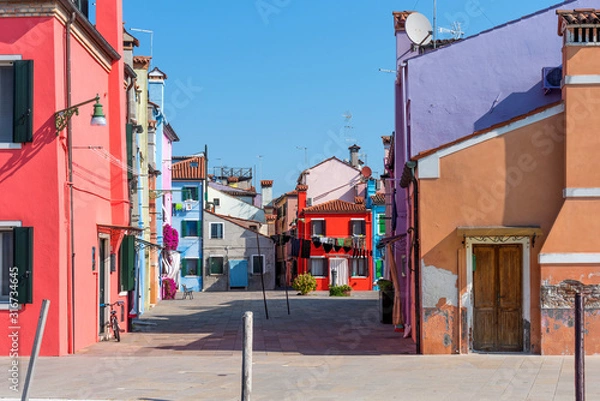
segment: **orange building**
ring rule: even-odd
[[[600,114],[597,109],[600,99],[600,10],[557,11],[559,33],[564,39],[563,54],[562,101],[538,109],[440,147],[419,154],[413,161],[418,181],[417,191],[412,191],[411,203],[416,202],[418,211],[412,222],[419,227],[420,316],[422,327],[420,339],[423,353],[464,353],[476,351],[523,352],[547,354],[572,354],[574,349],[574,289],[580,286],[585,294],[585,341],[587,354],[600,354],[600,338],[594,334],[600,332],[600,218],[600,138],[596,130],[600,123]]]

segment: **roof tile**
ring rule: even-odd
[[[205,179],[205,175],[204,166],[205,168],[204,158],[199,156],[194,156],[187,159],[177,162],[172,165],[172,180],[201,180]]]
[[[360,212],[366,212],[366,207],[364,203],[360,204],[352,203],[340,200],[333,200],[303,209],[305,213],[318,213],[322,212],[335,213]]]

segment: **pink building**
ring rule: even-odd
[[[71,0],[46,0],[36,2],[1,1],[0,60],[0,77],[3,87],[15,86],[15,95],[3,90],[0,106],[0,193],[0,267],[2,271],[0,301],[0,353],[7,356],[17,348],[18,356],[28,355],[31,351],[42,300],[47,299],[51,301],[41,351],[41,355],[62,355],[75,352],[108,336],[106,325],[109,309],[100,305],[122,300],[125,304],[117,309],[119,318],[125,321],[129,308],[127,296],[132,284],[129,276],[133,249],[128,218],[129,206],[126,171],[124,67],[122,61],[122,1],[108,0],[97,3],[96,27],[88,21],[85,9],[79,10]],[[107,126],[90,126],[93,99],[97,94],[106,114]],[[89,100],[90,104],[81,105],[71,119],[56,119],[55,113]],[[15,266],[18,273],[18,302],[14,299],[9,275]],[[123,240],[128,252],[119,254]]]

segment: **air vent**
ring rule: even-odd
[[[542,67],[542,86],[544,90],[548,93],[552,89],[560,89],[562,80],[562,67]]]

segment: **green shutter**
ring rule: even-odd
[[[202,237],[202,222],[200,219],[197,223],[197,237]]]
[[[385,225],[386,227],[385,220],[385,215],[383,214],[379,214],[378,217],[378,234],[382,235],[385,234]]]
[[[125,235],[122,241],[119,252],[120,285],[120,291],[130,291],[134,289],[135,281],[135,236],[131,235]]]
[[[14,62],[14,92],[13,105],[14,109],[13,120],[13,142],[18,143],[32,142],[33,138],[33,60],[19,60]]]
[[[133,124],[126,124],[126,141],[127,161],[128,171],[127,176],[128,180],[133,180],[133,175],[132,171],[133,167]]]
[[[192,187],[192,199],[197,201],[198,199],[199,201],[198,191],[198,187]]]
[[[182,220],[181,223],[181,237],[186,237],[188,235],[187,230],[187,225],[185,220]]]
[[[33,227],[16,227],[14,230],[14,261],[17,271],[19,279],[18,286],[18,304],[29,304],[33,302],[32,291],[33,293]]]

